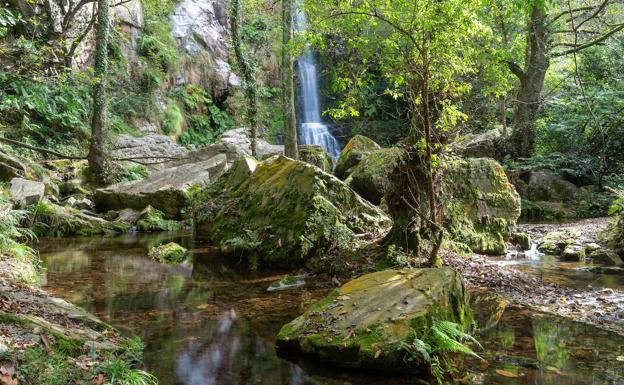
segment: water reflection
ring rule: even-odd
[[[243,262],[227,260],[208,248],[195,248],[188,233],[141,235],[94,239],[43,240],[40,245],[41,254],[47,265],[47,290],[80,305],[126,333],[140,335],[147,344],[145,359],[147,369],[155,373],[163,385],[222,385],[245,384],[296,385],[326,384],[391,385],[424,383],[422,379],[334,370],[308,362],[295,364],[277,357],[274,348],[274,337],[282,325],[292,319],[307,305],[327,292],[332,284],[312,279],[305,287],[270,293],[266,291],[270,283],[294,272],[250,272]],[[481,325],[481,338],[488,364],[468,360],[472,373],[461,383],[530,385],[624,384],[624,375],[622,362],[624,339],[588,326],[535,314],[522,308],[488,304],[488,298],[477,305],[477,317]],[[146,258],[147,247],[170,241],[175,241],[194,251],[192,261],[180,266],[161,265]]]

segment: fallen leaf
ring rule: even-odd
[[[104,374],[100,373],[96,379],[95,384],[96,385],[100,385],[104,384],[105,378]]]
[[[496,373],[504,377],[513,378],[517,378],[520,376],[516,374],[506,370],[498,369],[494,371],[496,372]]]
[[[624,356],[617,356],[616,359],[616,361],[620,362],[624,362]]]
[[[351,297],[347,295],[340,295],[342,296],[338,296],[336,299],[340,301],[344,301],[352,299],[351,298]]]
[[[379,349],[375,351],[374,358],[377,359],[378,359],[382,352],[382,351],[383,350]]]

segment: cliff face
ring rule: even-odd
[[[229,62],[227,4],[227,0],[187,0],[177,4],[170,20],[172,27],[172,33],[179,47],[185,54],[180,57],[181,61],[178,72],[175,77],[175,85],[189,84],[201,84],[209,87],[214,99],[221,99],[228,94],[231,88],[235,88],[241,85],[240,78],[233,72]]]

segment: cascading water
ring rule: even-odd
[[[321,110],[319,98],[317,71],[315,60],[312,51],[308,49],[298,59],[298,69],[300,80],[300,86],[303,115],[299,129],[299,140],[301,144],[305,144],[320,145],[329,154],[336,159],[339,155],[341,150],[338,142],[329,131],[327,126],[321,120]],[[305,31],[307,27],[307,22],[305,14],[302,9],[298,9],[296,13],[296,19],[294,25],[295,29],[299,31]]]

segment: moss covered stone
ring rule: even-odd
[[[249,176],[241,181],[233,177],[237,169],[236,164],[218,181],[207,189],[203,197],[204,203],[194,213],[197,239],[210,241],[220,246],[223,251],[247,255],[266,265],[281,266],[299,266],[307,262],[311,266],[320,258],[326,258],[351,251],[357,243],[357,234],[384,231],[390,224],[390,220],[382,211],[362,199],[342,182],[316,167],[281,156],[275,156],[258,164],[254,171],[242,164]]]
[[[580,234],[577,230],[570,229],[551,232],[545,235],[538,246],[538,250],[543,253],[549,255],[558,256],[562,255],[567,246],[576,244],[578,239],[580,238]]]
[[[443,193],[441,197],[450,238],[457,242],[465,243],[475,252],[495,255],[504,253],[506,249],[506,240],[520,215],[520,198],[515,189],[509,182],[501,165],[493,159],[485,158],[473,158],[467,159],[455,158],[450,160],[447,165],[447,173],[444,179]]]
[[[324,151],[322,147],[317,145],[300,145],[299,148],[299,158],[300,160],[318,167],[322,170],[331,174],[333,166],[333,159],[328,153]]]
[[[336,166],[334,170],[334,175],[340,179],[345,179],[348,175],[350,169],[358,164],[362,160],[363,156],[373,151],[378,150],[382,148],[372,140],[364,136],[356,135],[349,141],[342,151],[336,163]]]
[[[386,270],[366,275],[347,283],[311,307],[302,315],[283,327],[277,337],[278,352],[285,356],[302,353],[317,359],[337,366],[401,372],[412,372],[424,370],[418,362],[405,360],[405,353],[399,347],[414,329],[422,330],[431,326],[433,321],[446,320],[467,326],[472,323],[467,290],[460,275],[454,270],[445,269]]]
[[[162,263],[169,264],[175,264],[183,262],[187,258],[188,254],[188,250],[176,243],[172,242],[166,244],[150,248],[148,255],[152,259]]]
[[[182,227],[179,222],[165,219],[164,213],[156,209],[151,206],[147,206],[140,214],[136,223],[136,227],[138,231],[150,232],[163,231],[173,231],[178,230]]]
[[[390,187],[389,175],[395,167],[403,152],[398,148],[385,148],[372,151],[363,155],[360,162],[348,171],[349,176],[345,179],[345,183],[351,187],[363,197],[375,205],[379,205],[383,197]]]

